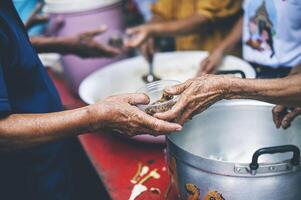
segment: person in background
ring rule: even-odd
[[[177,1],[171,0],[159,0],[158,2],[152,5],[151,9],[153,13],[153,18],[149,23],[136,27],[128,29],[127,33],[134,36],[126,44],[127,47],[141,47],[142,51],[147,55],[152,54],[154,49],[153,44],[153,38],[157,36],[172,36],[176,38],[176,50],[204,50],[211,51],[222,41],[241,14],[241,0],[226,0],[222,1],[216,0],[181,0]]]
[[[32,1],[28,5],[15,0],[15,5],[19,5],[17,10],[21,16],[25,26],[26,30],[31,33],[30,40],[32,44],[36,49],[38,53],[58,53],[63,55],[70,54],[76,55],[83,58],[104,57],[112,57],[116,56],[120,54],[120,50],[107,45],[97,42],[94,38],[106,31],[107,27],[104,25],[93,30],[88,31],[77,35],[71,36],[51,36],[47,33],[50,30],[41,27],[42,24],[46,25],[50,17],[46,14],[41,12],[44,5],[43,1]],[[57,19],[55,24],[52,28],[59,30],[63,24],[63,20]],[[35,29],[38,25],[39,29]],[[34,28],[34,32],[30,31]],[[31,7],[33,7],[31,12],[30,9]],[[25,11],[31,14],[26,13],[24,14]],[[36,3],[35,7],[32,6]]]
[[[157,2],[157,0],[134,0],[134,1],[143,17],[146,22],[147,22],[151,20],[153,15],[150,8],[153,3]]]
[[[222,60],[224,55],[230,51],[241,39],[243,40],[243,58],[251,64],[254,68],[258,78],[272,78],[283,77],[291,74],[295,74],[298,70],[290,70],[293,68],[301,64],[301,1],[273,1],[262,0],[254,1],[248,0],[244,2],[244,14],[235,26],[227,38],[221,42],[201,64],[198,75],[215,72]],[[278,128],[282,125],[285,129],[290,123],[286,123],[286,117],[288,114],[294,116],[299,115],[301,108],[297,107],[292,109],[291,113],[287,107],[279,105],[274,108],[273,111],[274,115],[282,118],[283,123],[275,123]]]
[[[11,1],[0,1],[0,164],[0,177],[1,199],[17,200],[21,199],[32,200],[47,200],[58,199],[71,200],[78,199],[78,192],[74,187],[74,177],[73,166],[69,159],[74,152],[70,149],[69,140],[73,137],[85,132],[107,130],[117,130],[129,136],[143,133],[154,134],[165,134],[169,132],[179,131],[183,128],[177,124],[163,121],[150,116],[138,109],[135,105],[149,103],[149,98],[143,94],[129,94],[109,97],[93,105],[67,111],[63,111],[59,96],[53,84],[30,42],[25,29]]]

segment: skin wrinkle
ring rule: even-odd
[[[117,130],[121,130],[124,135],[132,136],[143,133],[151,133],[155,135],[179,131],[183,128],[178,124],[162,121],[152,117],[141,111],[134,105],[138,103],[148,102],[150,100],[143,94],[128,94],[124,95],[120,95],[107,98],[95,104],[74,110],[43,114],[12,114],[5,118],[0,119],[0,151],[13,151],[17,149],[22,149],[68,137],[75,136],[88,131]]]
[[[271,103],[280,104],[290,107],[301,107],[301,74],[296,75],[292,75],[285,78],[265,80],[265,79],[258,80],[250,79],[244,79],[225,76],[213,75],[205,75],[194,79],[191,83],[191,80],[179,85],[173,87],[166,90],[167,93],[177,91],[177,95],[181,95],[180,99],[171,110],[164,113],[157,113],[155,116],[160,119],[171,120],[171,121],[175,120],[179,123],[182,124],[193,116],[202,112],[215,103],[223,99],[252,99],[264,101]],[[301,109],[297,109],[284,117],[283,126],[287,128],[291,119],[300,114]]]

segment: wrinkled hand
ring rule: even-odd
[[[120,52],[120,50],[104,44],[97,42],[94,38],[99,35],[106,31],[107,27],[103,26],[98,29],[79,34],[77,36],[66,38],[68,39],[64,40],[68,42],[66,44],[68,49],[74,54],[84,58],[93,57],[112,57],[118,55]]]
[[[224,98],[224,94],[226,90],[226,77],[222,76],[212,75],[206,75],[189,80],[182,84],[167,88],[164,92],[174,95],[181,95],[179,100],[173,107],[172,109],[164,113],[158,113],[154,116],[163,120],[174,121],[180,124],[184,124],[187,120],[191,118],[195,115],[202,112],[216,102]]]
[[[92,112],[96,113],[96,122],[94,126],[93,124],[92,130],[114,130],[125,134],[129,136],[134,136],[140,134],[150,134],[156,136],[173,132],[181,131],[182,127],[178,124],[168,122],[157,119],[141,111],[136,105],[149,103],[149,98],[144,94],[127,94],[125,95],[121,95],[109,97],[102,101],[94,105],[90,105]],[[100,121],[103,123],[96,123]]]
[[[134,48],[139,47],[144,43],[148,40],[147,39],[151,37],[151,28],[150,30],[151,25],[140,25],[142,26],[133,27],[135,28],[130,28],[126,30],[126,33],[131,36],[125,43],[125,47],[130,48]]]
[[[197,76],[200,76],[206,74],[213,74],[219,66],[222,61],[224,55],[223,52],[217,50],[215,51],[214,51],[200,63],[199,71],[197,72]]]
[[[291,109],[291,110],[286,107],[281,105],[278,105],[274,107],[272,111],[273,115],[273,120],[277,128],[283,127],[281,128],[286,129],[290,127],[293,120],[299,115],[301,115],[301,108],[299,107]]]
[[[24,27],[28,30],[36,25],[48,22],[49,20],[49,15],[45,14],[40,14],[42,10],[43,6],[44,8],[44,3],[38,3],[36,7],[27,20],[24,25],[26,26]]]

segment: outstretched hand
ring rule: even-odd
[[[223,55],[224,56],[222,52],[215,50],[217,51],[214,51],[207,57],[203,60],[201,61],[198,72],[197,71],[197,76],[200,76],[206,74],[213,74],[217,69],[221,63],[223,59]]]
[[[105,44],[102,44],[95,40],[95,38],[103,33],[107,30],[107,26],[104,26],[100,27],[100,28],[82,33],[78,34],[79,35],[69,37],[66,41],[67,41],[66,45],[68,46],[71,52],[69,52],[84,58],[93,57],[112,57],[118,55],[120,52],[120,50],[116,48],[109,46]]]
[[[133,136],[141,134],[150,134],[155,136],[162,135],[172,132],[176,132],[181,131],[182,128],[179,124],[167,122],[153,117],[140,110],[136,105],[149,103],[149,98],[144,94],[127,94],[114,96],[109,97],[102,101],[90,106],[91,113],[93,112],[96,119],[96,123],[95,122],[91,130],[115,130],[124,134],[128,136]],[[103,123],[97,123],[98,120]]]

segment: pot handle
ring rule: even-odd
[[[260,156],[264,154],[271,154],[280,153],[293,152],[293,157],[291,160],[291,164],[294,166],[296,166],[300,164],[300,150],[297,146],[293,145],[285,145],[281,146],[277,146],[273,147],[262,148],[258,150],[253,154],[252,161],[249,166],[251,171],[251,172],[255,172],[259,167],[258,161],[259,157]]]
[[[245,73],[243,71],[239,70],[220,70],[216,72],[217,75],[221,75],[236,74],[240,74],[241,76],[241,78],[245,79],[246,77]]]

